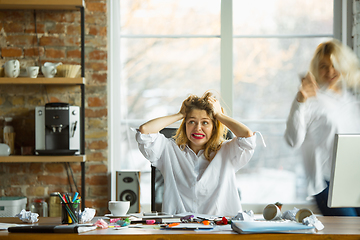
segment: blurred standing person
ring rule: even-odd
[[[326,216],[360,216],[360,208],[328,208],[327,204],[335,135],[337,133],[360,133],[360,106],[355,96],[357,79],[359,79],[359,63],[355,54],[347,47],[343,45],[337,40],[333,40],[319,44],[310,63],[310,69],[306,76],[301,79],[301,85],[299,90],[293,103],[288,117],[285,135],[286,142],[292,147],[301,149],[304,161],[307,184],[307,190],[309,195],[314,197],[318,207],[322,214]]]

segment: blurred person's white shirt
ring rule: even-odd
[[[333,152],[335,133],[360,133],[360,104],[350,92],[344,91],[341,95],[329,90],[322,90],[317,93],[316,97],[312,97],[302,104],[295,99],[292,104],[291,110],[287,122],[287,127],[285,133],[285,139],[289,145],[296,148],[300,147],[303,155],[305,171],[308,184],[307,189],[309,195],[315,195],[319,193],[327,187],[325,180],[329,182],[331,174],[331,165],[333,157]]]
[[[205,159],[202,149],[197,155],[187,146],[182,150],[178,147],[174,140],[159,133],[153,134],[141,134],[138,130],[136,137],[140,150],[147,159],[162,173],[165,182],[162,210],[167,213],[172,214],[189,212],[222,216],[234,216],[242,209],[236,181],[235,173],[241,168],[246,165],[253,155],[256,144],[256,136],[245,138],[237,138],[224,142],[221,148],[211,162]]]

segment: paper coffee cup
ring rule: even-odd
[[[269,204],[264,208],[263,212],[263,216],[265,220],[280,220],[282,215],[282,214],[279,208],[274,204]]]
[[[302,220],[306,218],[307,217],[311,216],[313,213],[310,209],[306,208],[303,208],[299,210],[296,214],[295,218],[297,222],[302,223]]]

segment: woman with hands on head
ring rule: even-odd
[[[293,103],[288,117],[285,138],[289,145],[296,148],[300,148],[303,156],[307,185],[307,190],[309,195],[314,197],[318,207],[323,215],[334,216],[360,216],[360,209],[350,208],[327,208],[329,185],[333,155],[334,138],[336,133],[360,133],[360,111],[359,104],[353,93],[354,87],[359,79],[359,63],[355,54],[348,48],[336,40],[332,40],[320,44],[317,48],[310,64],[310,68],[308,73],[302,80],[300,88]]]
[[[156,118],[141,125],[135,135],[141,152],[156,168],[160,170],[164,178],[164,184],[163,211],[172,214],[188,212],[226,216],[233,216],[242,210],[236,182],[235,173],[249,161],[254,153],[256,136],[248,127],[224,114],[223,110],[219,102],[210,92],[206,92],[202,97],[192,95],[183,101],[179,112],[172,115]],[[158,132],[178,120],[182,120],[174,138],[167,138]],[[225,140],[228,127],[237,137],[230,140]]]

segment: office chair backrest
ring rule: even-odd
[[[160,171],[153,166],[151,166],[151,211],[155,211],[160,212],[162,211],[162,205],[164,186],[164,180],[162,175]],[[159,132],[165,135],[165,137],[170,138],[176,134],[177,128],[164,128]]]

